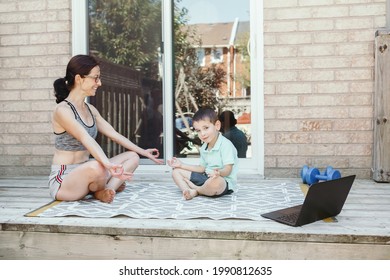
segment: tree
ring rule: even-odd
[[[243,70],[238,73],[235,79],[241,83],[242,87],[247,89],[249,88],[251,84],[250,79],[250,61],[249,44],[250,36],[249,32],[247,33],[242,34],[237,43],[236,47],[238,52],[241,54],[242,66]]]
[[[158,63],[158,53],[161,42],[161,0],[112,0],[108,1],[102,0],[89,0],[90,20],[90,49],[96,52],[99,57],[105,58],[115,63],[125,65],[135,69],[142,68],[146,74],[153,68],[159,68],[150,66]],[[147,75],[156,77],[157,73],[150,73]]]
[[[89,0],[90,18],[90,49],[96,52],[97,56],[107,59],[115,63],[138,69],[147,77],[153,79],[158,79],[158,60],[161,41],[161,0]],[[185,87],[188,91],[184,94],[176,94],[180,108],[187,111],[193,111],[202,106],[213,106],[218,103],[217,95],[220,84],[224,82],[226,73],[220,68],[216,66],[205,68],[199,67],[194,42],[201,45],[200,41],[196,39],[196,30],[190,30],[186,28],[188,11],[185,7],[180,9],[178,5],[182,0],[175,0],[173,25],[175,60],[175,82],[180,81],[180,73],[184,74]],[[187,100],[189,93],[195,101],[196,105]]]
[[[222,83],[226,83],[226,72],[220,67],[214,64],[209,67],[200,67],[196,50],[202,46],[202,41],[198,38],[196,29],[187,27],[188,22],[187,18],[188,10],[184,7],[180,9],[178,4],[182,1],[178,0],[175,6],[174,27],[175,61],[175,74],[176,88],[175,93],[177,111],[194,112],[200,107],[208,106],[216,109],[221,101],[218,98],[218,92]]]

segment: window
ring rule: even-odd
[[[211,63],[217,64],[218,63],[222,63],[223,61],[223,52],[222,48],[214,48],[216,49],[212,49],[211,54]]]
[[[198,48],[196,52],[197,53],[198,65],[201,66],[205,66],[205,50],[202,48]]]

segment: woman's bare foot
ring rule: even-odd
[[[186,200],[190,200],[195,197],[199,195],[198,194],[197,190],[192,189],[188,189],[183,191],[183,195]]]
[[[115,191],[111,189],[104,189],[102,190],[97,191],[94,193],[94,197],[99,200],[106,203],[111,203],[114,199],[115,195]]]
[[[124,191],[126,187],[126,183],[124,182],[123,181],[122,185],[120,185],[116,191],[116,193],[118,193]]]

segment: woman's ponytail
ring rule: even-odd
[[[68,97],[70,91],[68,87],[67,82],[65,78],[58,78],[60,79],[55,80],[53,84],[54,88],[55,95],[57,104],[63,101],[64,100]]]

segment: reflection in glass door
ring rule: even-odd
[[[200,142],[192,128],[192,117],[199,107],[209,106],[215,109],[221,115],[224,126],[221,132],[235,144],[241,158],[251,158],[251,118],[250,43],[250,31],[249,0],[238,1],[234,0],[174,0],[174,62],[175,86],[174,91],[175,133],[174,154],[178,157],[195,157],[199,155]]]
[[[136,0],[132,1],[112,0],[88,0],[89,26],[89,53],[97,57],[101,61],[102,86],[95,98],[89,101],[95,105],[105,119],[119,132],[141,147],[146,148],[159,148],[160,156],[164,158],[163,131],[163,121],[162,66],[161,37],[162,23],[161,0]],[[98,140],[109,158],[123,151],[121,147],[106,137],[99,136]],[[145,160],[144,164],[149,164],[151,161]]]

